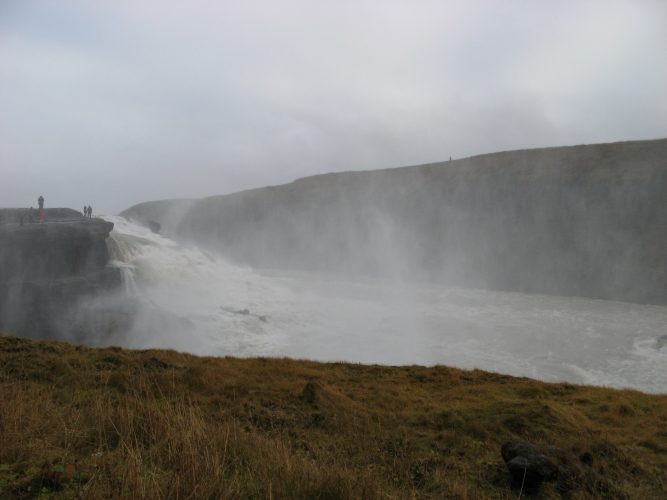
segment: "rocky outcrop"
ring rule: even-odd
[[[534,488],[539,486],[542,482],[557,481],[559,472],[559,462],[566,462],[568,457],[567,453],[553,446],[537,445],[522,441],[508,441],[501,446],[501,454],[511,476],[513,485]]]
[[[167,236],[172,236],[176,233],[176,228],[185,214],[198,200],[196,199],[171,199],[140,203],[129,208],[118,214],[141,225],[148,227],[154,232],[160,232]]]
[[[455,286],[588,297],[660,304],[667,304],[667,139],[505,152],[418,166],[372,171],[334,173],[300,179],[292,183],[202,199],[191,207],[178,226],[178,235],[251,266],[328,271],[439,282]]]
[[[558,482],[558,490],[562,493],[577,489],[596,482],[595,473],[571,453],[553,446],[536,444],[512,439],[501,446],[501,455],[510,473],[512,486],[521,489],[526,492],[536,492],[543,482]]]
[[[20,222],[21,215],[27,214],[27,209],[3,209],[0,213],[0,328],[6,332],[34,338],[48,338],[59,337],[58,332],[67,327],[64,323],[72,308],[83,299],[93,297],[119,287],[121,279],[119,269],[108,266],[109,254],[105,241],[113,227],[113,223],[95,218],[84,218],[80,213],[70,209],[45,209],[45,224]]]
[[[149,221],[148,224],[149,229],[154,233],[159,234],[161,230],[161,224],[160,224],[157,222],[153,221]]]
[[[595,470],[594,465],[595,460],[591,452],[584,452],[578,457],[567,451],[551,445],[538,444],[517,440],[511,440],[501,445],[501,454],[510,475],[510,485],[515,488],[528,495],[538,493],[543,483],[556,483],[555,488],[562,498],[572,498],[575,490],[597,495],[603,494],[604,498],[613,498],[624,499],[628,497],[620,490],[606,477]]]

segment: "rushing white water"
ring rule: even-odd
[[[124,293],[128,295],[135,296],[139,295],[139,293],[136,284],[136,265],[114,260],[109,263],[110,266],[119,268],[121,273],[121,277]]]
[[[104,217],[116,224],[108,243],[114,259],[126,270],[126,292],[141,296],[164,310],[189,319],[197,327],[177,336],[161,336],[160,329],[135,331],[127,347],[167,347],[203,355],[274,356],[398,365],[446,365],[487,370],[551,381],[564,381],[667,393],[667,342],[659,339],[666,334],[667,308],[579,298],[455,289],[429,284],[403,284],[310,273],[256,270],[240,267],[193,247],[184,247],[118,217]]]

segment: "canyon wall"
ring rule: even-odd
[[[455,286],[588,297],[660,304],[667,304],[667,139],[501,152],[452,161],[384,170],[341,172],[300,179],[288,184],[205,198],[193,204],[178,224],[178,236],[219,252],[240,263],[262,267],[346,273],[444,283]]]

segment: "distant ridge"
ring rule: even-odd
[[[178,225],[178,235],[251,266],[329,271],[444,283],[457,286],[536,293],[582,296],[647,303],[667,304],[667,139],[498,152],[452,161],[380,170],[339,172],[302,178],[288,184],[205,198],[193,204]]]

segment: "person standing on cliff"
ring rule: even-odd
[[[87,217],[87,208],[84,204],[84,206],[83,213],[82,211],[84,217]]]
[[[92,207],[90,206],[88,206],[87,210],[87,214],[90,219],[92,216]]]
[[[44,211],[45,210],[41,209],[39,211],[39,223],[42,224],[44,223]]]
[[[40,211],[41,210],[43,210],[44,200],[44,198],[40,195],[38,199],[38,203]]]

